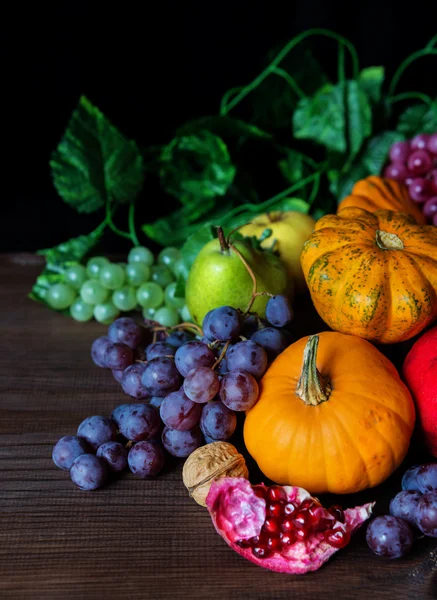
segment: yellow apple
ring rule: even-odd
[[[253,219],[250,223],[240,228],[240,232],[246,236],[254,236],[259,238],[267,228],[272,231],[272,235],[264,240],[261,245],[266,248],[271,247],[274,241],[277,240],[274,247],[279,253],[280,257],[286,266],[288,274],[294,281],[296,290],[301,291],[306,287],[305,281],[300,262],[300,256],[303,244],[313,231],[315,223],[314,219],[309,215],[293,211],[275,211],[268,213],[259,215]]]

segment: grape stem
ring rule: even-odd
[[[230,344],[230,340],[227,340],[219,356],[216,361],[211,368],[214,370],[221,362],[225,356],[228,348]]]
[[[254,302],[257,297],[264,296],[273,297],[273,294],[270,293],[266,291],[262,291],[264,292],[257,292],[254,294],[252,294],[252,296],[248,306],[244,314],[243,313],[243,318],[247,317]]]

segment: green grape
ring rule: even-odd
[[[184,322],[192,322],[192,318],[189,311],[188,307],[186,305],[179,311],[183,323]]]
[[[138,288],[137,293],[137,300],[141,307],[146,308],[157,308],[163,304],[164,300],[164,293],[161,287],[156,283],[152,282],[148,282],[143,284]]]
[[[170,268],[172,267],[172,265],[182,257],[180,250],[174,247],[167,247],[160,252],[158,256],[158,263],[166,266]]]
[[[129,286],[125,286],[113,292],[112,301],[115,306],[122,311],[126,311],[125,312],[133,310],[137,304],[136,291],[133,287]]]
[[[147,248],[140,246],[131,249],[128,255],[128,263],[135,263],[139,262],[144,263],[149,266],[153,264],[154,260],[154,256],[152,252]]]
[[[80,290],[80,289],[83,284],[88,278],[86,269],[82,264],[78,264],[69,268],[66,272],[64,278],[66,283],[72,288],[76,290]]]
[[[92,280],[87,280],[82,286],[80,291],[80,295],[83,301],[88,304],[94,305],[104,303],[108,297],[109,293],[98,281]]]
[[[170,283],[175,280],[170,270],[165,266],[161,265],[151,266],[151,280],[159,285],[164,288]]]
[[[154,316],[156,312],[157,309],[153,308],[143,308],[142,310],[142,314],[144,319],[154,320]]]
[[[119,316],[120,312],[116,306],[115,307],[111,300],[101,304],[97,304],[94,308],[94,318],[99,322],[108,325],[110,324]]]
[[[186,280],[188,278],[189,270],[186,265],[184,260],[183,259],[179,259],[174,262],[170,267],[172,271],[176,278],[182,277]]]
[[[144,263],[138,262],[128,264],[126,268],[127,282],[131,285],[138,286],[148,281],[150,274],[150,267]]]
[[[70,307],[70,313],[71,317],[77,321],[84,322],[89,321],[93,316],[93,306],[84,302],[82,299],[77,299]]]
[[[58,283],[51,286],[48,291],[46,298],[47,302],[51,308],[58,310],[62,310],[67,308],[74,302],[76,295],[73,289],[67,285],[63,283]]]
[[[105,287],[109,289],[114,290],[119,288],[123,286],[126,277],[124,269],[120,265],[116,264],[110,264],[102,267],[99,278],[100,283]]]
[[[180,317],[178,312],[176,309],[168,307],[160,307],[156,312],[153,319],[163,326],[167,327],[171,327],[176,325],[180,323]]]
[[[104,257],[92,257],[87,263],[86,269],[89,278],[97,280],[99,279],[100,271],[102,267],[110,263],[108,259]]]
[[[177,286],[176,282],[171,282],[173,283],[168,284],[165,290],[165,301],[166,305],[172,308],[180,309],[184,307],[185,302],[185,298],[181,297],[175,296],[176,286]]]

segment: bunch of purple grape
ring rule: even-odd
[[[437,133],[431,134],[420,134],[408,141],[397,142],[392,145],[389,154],[391,162],[384,170],[384,177],[401,181],[408,187],[409,195],[414,202],[422,205],[422,211],[427,220],[437,226]]]
[[[410,552],[414,539],[414,529],[418,530],[427,537],[437,538],[437,463],[431,463],[412,467],[406,471],[402,479],[402,490],[391,501],[389,510],[390,516],[379,516],[368,525],[366,537],[369,547],[375,554],[393,559],[401,557]]]

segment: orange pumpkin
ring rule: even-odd
[[[351,194],[343,199],[340,203],[337,210],[337,214],[345,208],[352,206],[362,208],[371,212],[378,210],[389,210],[407,213],[414,217],[418,224],[425,224],[426,220],[420,208],[410,199],[407,188],[404,184],[397,181],[376,176],[370,176],[366,178],[358,181],[354,186]]]
[[[410,215],[383,210],[370,213],[360,208],[344,208],[339,215],[327,215],[316,223],[315,230],[304,244],[301,256],[302,268],[316,309],[324,321],[334,330],[382,343],[393,343],[406,340],[417,334],[432,322],[437,315],[437,228],[433,226],[419,226]]]
[[[300,486],[314,493],[352,493],[380,484],[400,465],[407,452],[415,420],[414,405],[410,394],[391,362],[371,344],[363,339],[334,332],[325,332],[298,341],[287,348],[272,364],[261,381],[259,401],[247,414],[244,429],[244,440],[247,448],[265,475],[277,483]]]

